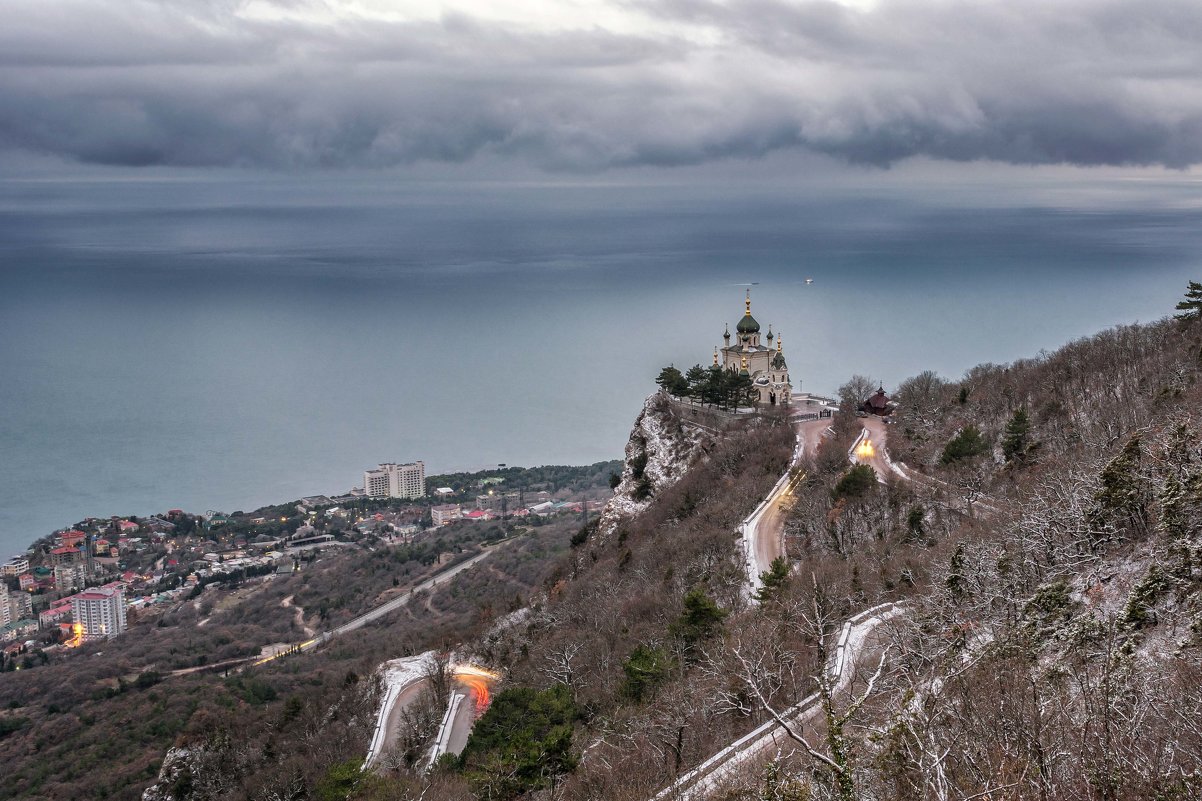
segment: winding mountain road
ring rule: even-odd
[[[405,709],[419,699],[422,691],[429,683],[428,676],[435,654],[432,650],[422,654],[388,661],[381,666],[380,672],[384,693],[367,755],[362,766],[364,770],[373,767],[382,755],[387,754],[396,747]]]
[[[938,478],[913,469],[901,462],[895,462],[890,458],[887,448],[887,436],[888,426],[885,420],[876,416],[861,418],[862,432],[849,452],[849,458],[855,463],[870,465],[876,473],[879,482],[886,484],[891,477],[910,482],[916,487],[921,487],[935,494],[950,508],[972,517],[979,512],[987,516],[1000,514],[1006,503],[983,495],[979,490],[966,497],[966,488],[956,486]],[[870,447],[863,447],[866,441]]]
[[[796,420],[797,443],[789,469],[759,506],[740,526],[748,573],[748,591],[751,596],[762,586],[760,575],[769,569],[773,560],[784,555],[784,523],[795,499],[794,488],[806,476],[797,469],[806,454],[816,454],[822,439],[830,430],[830,418]],[[748,763],[780,749],[788,738],[783,729],[775,720],[770,720],[683,775],[654,797],[653,801],[670,801],[705,798],[747,767]],[[843,693],[850,686],[855,667],[876,628],[892,617],[902,613],[901,605],[889,603],[866,610],[846,622],[827,669],[834,682],[833,693]],[[862,419],[862,432],[848,452],[849,462],[871,465],[882,484],[892,476],[908,479],[908,475],[890,461],[886,450],[887,428],[884,419],[871,416]],[[808,697],[783,714],[783,718],[804,729],[822,716],[817,694]],[[800,408],[794,415],[806,414]]]
[[[798,446],[790,469],[764,501],[740,528],[746,550],[751,593],[762,585],[758,577],[783,550],[783,523],[792,501],[793,488],[802,477],[794,470],[804,452],[815,452],[825,431],[827,420],[798,423]],[[773,718],[682,775],[653,797],[652,801],[690,801],[704,798],[748,770],[756,761],[768,758],[791,743],[783,727]],[[862,612],[845,622],[836,650],[827,665],[827,676],[835,681],[831,692],[836,695],[844,693],[850,688],[856,665],[874,647],[873,636],[878,626],[905,612],[902,603],[887,603]],[[946,493],[953,488],[943,481],[912,471],[904,465],[891,461],[887,449],[887,422],[879,416],[860,417],[862,430],[847,454],[851,463],[871,465],[881,484],[893,479],[912,481]],[[779,716],[803,732],[821,722],[822,710],[818,695],[813,694]],[[993,514],[998,508],[978,501],[975,506]]]
[[[498,678],[496,674],[471,665],[457,665],[454,669],[455,688],[452,693],[429,758],[428,766],[432,768],[445,753],[460,754],[464,750],[475,722],[491,702],[491,688]]]
[[[434,652],[430,651],[417,656],[391,660],[381,665],[380,671],[385,693],[376,717],[376,722],[363,770],[371,768],[397,747],[404,720],[405,710],[419,699],[430,683],[430,671],[434,666]],[[451,667],[453,684],[445,713],[426,763],[430,769],[444,753],[459,754],[465,747],[475,720],[489,706],[492,686],[498,678],[495,674],[470,664],[458,664]]]
[[[882,418],[875,416],[860,418],[862,429],[860,437],[854,442],[849,454],[850,459],[853,463],[870,465],[881,483],[886,483],[891,476],[908,480],[908,476],[893,464],[888,455],[887,448],[887,425]]]
[[[761,575],[770,569],[772,562],[779,557],[785,557],[784,525],[795,498],[795,487],[806,477],[799,469],[803,457],[817,453],[822,440],[830,431],[830,418],[798,420],[794,422],[797,442],[789,468],[761,503],[739,527],[748,578],[748,592],[751,597],[762,587]],[[891,476],[909,480],[908,473],[890,461],[886,448],[887,430],[884,420],[878,417],[861,418],[862,432],[848,452],[850,462],[868,464],[873,468],[880,482],[885,483]],[[793,412],[795,416],[807,413],[804,407]]]
[[[789,746],[792,742],[781,725],[774,720],[770,720],[717,753],[693,769],[683,774],[653,797],[652,801],[691,801],[704,798],[746,771],[758,760],[765,759]],[[859,662],[867,650],[874,648],[873,636],[879,626],[903,612],[901,604],[889,603],[867,609],[845,622],[836,649],[827,663],[828,680],[833,680],[831,695],[838,698],[850,689]],[[823,714],[819,696],[816,692],[780,715],[796,731],[806,732],[821,721]]]
[[[750,593],[754,594],[762,585],[760,575],[769,570],[774,559],[785,556],[784,537],[784,523],[795,499],[794,491],[798,482],[805,478],[805,474],[797,470],[804,456],[815,453],[823,437],[829,432],[831,418],[794,421],[797,442],[789,468],[769,493],[767,497],[741,525],[739,530],[743,541]]]

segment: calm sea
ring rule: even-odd
[[[361,482],[362,470],[378,462],[424,459],[432,472],[507,464],[580,463],[620,457],[630,426],[660,365],[708,363],[725,323],[736,324],[750,282],[756,318],[782,333],[793,377],[804,391],[831,392],[853,372],[893,383],[928,367],[954,378],[977,362],[1013,360],[1116,323],[1157,318],[1169,312],[1188,279],[1202,277],[1202,219],[1187,203],[1151,206],[1117,201],[1085,208],[1014,202],[932,202],[905,196],[814,196],[684,188],[455,185],[241,178],[215,180],[7,181],[0,184],[0,558],[86,515],[143,514],[170,508],[236,510],[316,493],[337,493]]]

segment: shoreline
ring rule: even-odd
[[[58,533],[69,530],[79,524],[89,521],[147,519],[166,516],[172,509],[178,509],[191,516],[203,517],[209,508],[204,513],[190,510],[184,506],[173,506],[142,514],[126,513],[106,516],[92,515],[82,517],[35,536],[23,545],[8,543],[0,538],[0,563],[16,558],[24,557],[34,552],[40,542],[51,539]],[[220,510],[221,514],[232,514],[236,511],[246,515],[268,508],[296,504],[304,498],[322,497],[347,501],[349,493],[330,495],[312,493],[305,495],[299,495],[286,500],[269,501],[246,509],[239,509],[232,507],[230,511]],[[544,464],[527,467],[515,464],[507,465],[505,469],[529,470],[550,468],[571,469],[582,469],[622,461],[617,458],[585,464]],[[477,469],[447,470],[428,475],[426,479],[429,484],[435,479],[453,475],[478,475],[498,471],[496,465]],[[436,500],[428,494],[412,501],[424,501],[432,503]],[[404,499],[381,499],[375,500],[403,500]]]

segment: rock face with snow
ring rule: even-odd
[[[262,755],[226,731],[214,736],[204,743],[168,749],[156,780],[143,792],[142,801],[202,801],[206,799],[232,797],[239,786],[239,779],[262,766]],[[300,776],[293,778],[291,790],[303,792],[305,786]]]
[[[142,796],[142,801],[183,801],[192,796],[194,777],[200,768],[198,756],[192,749],[173,747],[167,751],[155,782],[145,789]]]
[[[658,392],[648,397],[636,421],[626,447],[624,469],[614,495],[602,513],[599,523],[599,533],[602,540],[609,537],[623,521],[630,519],[646,508],[653,498],[680,479],[699,456],[710,437],[703,429],[687,424],[666,394]]]

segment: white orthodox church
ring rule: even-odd
[[[747,291],[745,314],[737,324],[734,344],[728,325],[723,335],[725,345],[720,350],[715,348],[714,365],[730,371],[740,372],[749,376],[760,397],[760,403],[768,405],[790,405],[792,397],[792,390],[781,337],[773,333],[770,326],[766,338],[767,345],[761,344],[760,325],[751,314],[750,290]]]

